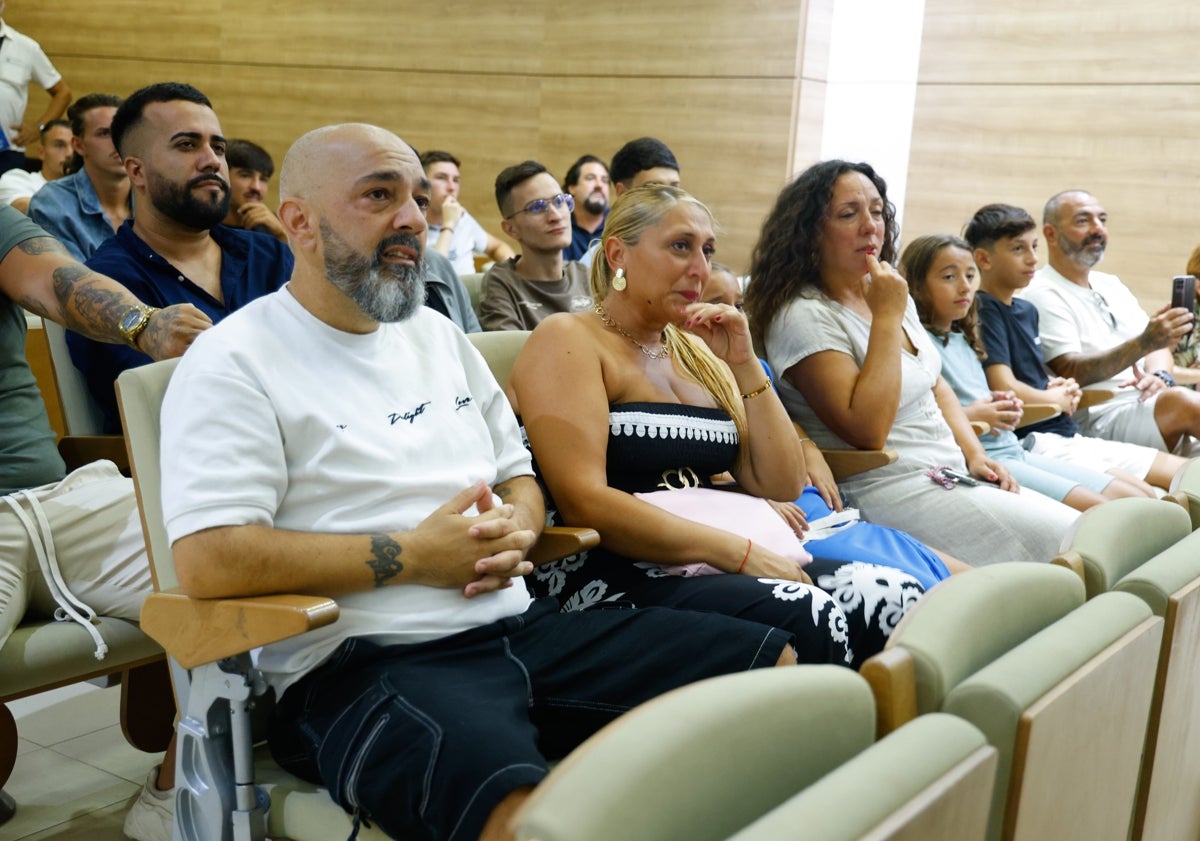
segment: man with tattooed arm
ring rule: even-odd
[[[5,642],[31,602],[40,611],[53,613],[60,594],[40,576],[33,543],[53,543],[58,564],[69,588],[96,612],[137,620],[142,600],[151,590],[150,573],[131,483],[108,461],[88,465],[67,476],[38,389],[25,358],[26,310],[109,343],[125,342],[158,359],[179,355],[210,321],[192,306],[179,306],[152,312],[114,280],[89,270],[72,258],[65,248],[17,210],[0,206],[0,429],[0,491],[5,504],[0,506],[0,646]],[[38,526],[34,511],[41,508],[51,533]]]
[[[275,759],[290,772],[325,786],[358,823],[370,820],[394,838],[511,838],[508,818],[546,772],[546,758],[561,755],[625,710],[664,691],[710,675],[795,661],[786,633],[723,616],[656,609],[560,613],[553,599],[533,601],[521,577],[533,569],[527,553],[545,522],[543,502],[506,396],[461,330],[423,305],[425,221],[414,192],[424,176],[414,151],[391,132],[370,125],[343,125],[314,130],[294,143],[281,168],[279,213],[296,259],[289,285],[238,310],[198,340],[173,375],[162,412],[164,514],[181,587],[198,598],[289,592],[337,594],[341,618],[332,626],[263,648],[259,663],[279,698],[268,736]]]

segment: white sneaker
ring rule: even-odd
[[[162,791],[157,788],[156,783],[161,766],[155,766],[149,773],[142,790],[127,814],[124,824],[124,834],[135,841],[171,841],[173,828],[173,794],[172,790]]]

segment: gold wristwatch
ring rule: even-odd
[[[160,309],[143,305],[138,305],[123,316],[119,324],[119,331],[124,341],[132,348],[140,351],[137,345],[137,341],[148,325],[153,314]]]

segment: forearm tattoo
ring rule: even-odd
[[[53,273],[54,291],[61,307],[67,327],[97,340],[112,342],[122,342],[119,325],[121,318],[137,301],[122,287],[115,287],[110,283],[100,282],[100,277],[83,265],[77,263],[57,268]]]
[[[74,261],[55,267],[51,274],[53,293],[59,305],[60,313],[51,313],[44,303],[25,295],[19,302],[23,307],[42,316],[61,321],[67,327],[97,340],[109,342],[120,342],[122,338],[119,329],[120,318],[139,303],[133,295],[110,279],[97,274],[81,263]],[[54,254],[71,258],[69,251],[55,239],[48,237],[35,237],[18,243],[16,247],[26,255],[35,256]]]
[[[403,570],[403,565],[398,559],[402,551],[400,544],[386,534],[371,536],[372,559],[365,562],[373,570],[375,578],[374,583],[375,588],[380,588],[386,586],[388,582]]]

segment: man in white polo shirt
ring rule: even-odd
[[[1193,315],[1187,309],[1164,307],[1149,317],[1118,277],[1092,270],[1102,258],[1107,244],[1107,213],[1096,198],[1083,190],[1069,190],[1053,196],[1044,207],[1043,232],[1047,242],[1049,261],[1038,273],[1023,296],[1039,309],[1039,334],[1047,366],[1058,376],[1073,378],[1086,388],[1120,389],[1116,397],[1074,415],[1085,434],[1144,445],[1171,452],[1189,453],[1200,435],[1200,393],[1175,386],[1171,348],[1192,327]]]
[[[70,89],[36,41],[17,31],[0,18],[0,173],[26,164],[24,147],[37,139],[42,126],[62,116],[70,101]],[[28,85],[34,80],[50,94],[50,101],[37,121],[24,122],[28,100]],[[0,0],[0,17],[6,6],[4,0]]]

